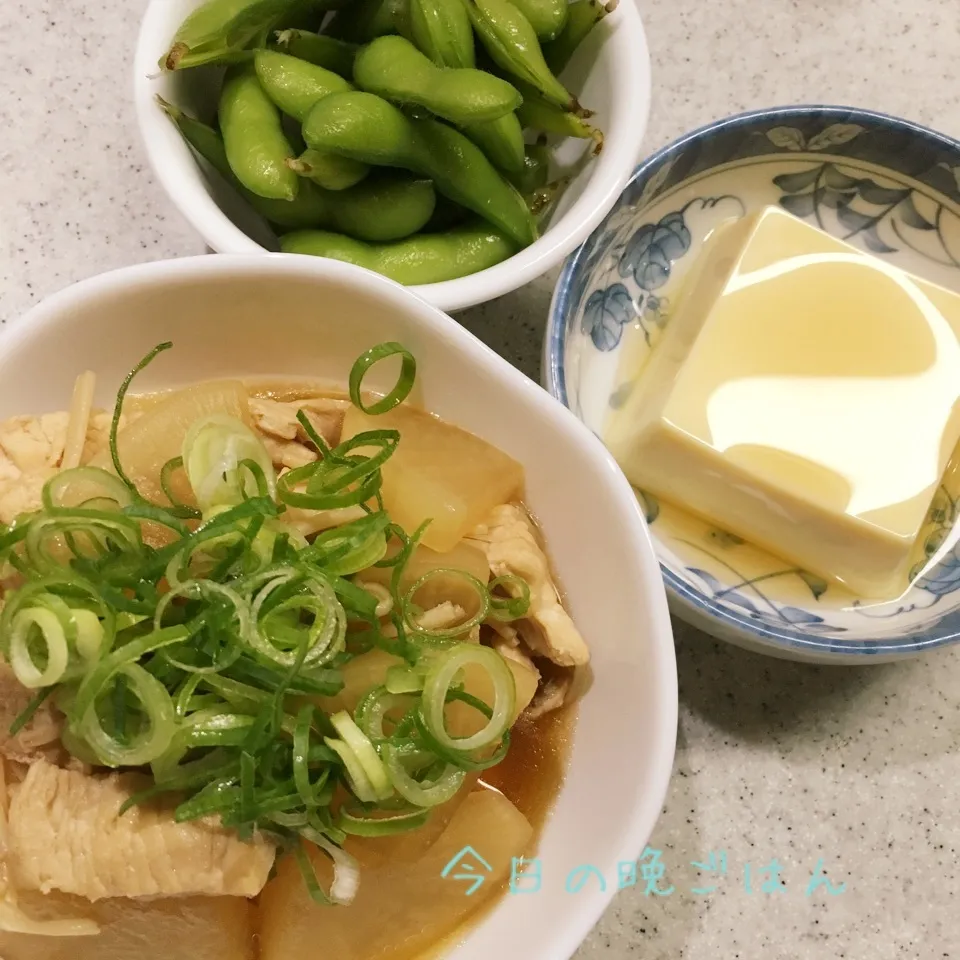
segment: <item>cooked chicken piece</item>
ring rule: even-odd
[[[0,521],[10,523],[18,514],[38,509],[41,503],[40,496],[43,485],[56,471],[63,454],[68,418],[67,413],[55,413],[39,417],[19,416],[0,423]]]
[[[317,452],[309,445],[309,437],[296,415],[302,409],[314,428],[331,447],[338,443],[342,428],[344,410],[350,405],[348,401],[325,398],[314,398],[291,402],[283,402],[270,399],[250,398],[249,407],[255,426],[262,435],[262,439],[276,465],[294,468],[317,460]]]
[[[63,455],[69,416],[66,412],[42,415],[38,417],[19,416],[0,423],[0,522],[9,524],[20,514],[37,510],[41,505],[41,492],[44,484],[58,471]],[[97,411],[90,416],[81,462],[85,464],[107,449],[112,413]],[[128,422],[126,414],[120,424]]]
[[[318,457],[317,453],[305,445],[294,440],[286,441],[276,439],[268,435],[261,435],[260,438],[268,452],[275,466],[293,469],[315,461]]]
[[[533,654],[545,657],[562,667],[586,664],[589,659],[589,650],[573,622],[562,606],[558,590],[553,580],[547,558],[537,541],[532,522],[520,505],[507,504],[496,507],[484,524],[472,531],[467,539],[474,541],[485,550],[493,577],[512,575],[522,578],[530,587],[531,599],[529,615],[514,624],[521,638],[526,642]]]
[[[62,729],[63,717],[49,701],[45,701],[34,714],[30,721],[14,736],[9,734],[10,726],[28,705],[36,692],[22,686],[9,666],[0,660],[0,755],[10,760],[22,763],[28,763],[52,753],[59,753],[59,741]]]
[[[9,815],[9,851],[16,884],[24,890],[59,891],[79,895],[93,901],[111,897],[147,897],[201,895],[256,896],[264,886],[275,858],[275,847],[261,837],[248,844],[210,820],[175,824],[168,808],[136,807],[118,818],[119,807],[135,792],[150,784],[148,779],[137,775],[90,776],[40,761],[31,766],[23,783],[12,788]]]
[[[30,473],[23,473],[0,449],[0,522],[10,525],[18,515],[38,510],[42,504],[41,495],[44,484],[55,472],[55,468],[45,467]]]
[[[417,621],[418,626],[425,630],[443,630],[453,627],[467,619],[467,614],[463,607],[450,601],[446,601],[423,612],[419,617]]]
[[[516,629],[509,623],[490,618],[484,625],[488,627],[495,633],[496,637],[492,645],[499,650],[501,646],[512,648],[516,651],[520,644],[520,639]]]
[[[62,457],[69,415],[65,413],[44,414],[40,417],[22,416],[14,417],[0,424],[0,447],[12,463],[24,473],[30,473],[58,466]]]
[[[504,658],[513,660],[523,665],[531,670],[539,676],[539,672],[531,657],[520,650],[518,646],[498,636],[492,643],[492,647]]]
[[[344,413],[350,401],[327,398],[314,398],[291,402],[252,398],[249,402],[250,411],[255,425],[261,432],[281,440],[309,440],[307,434],[297,417],[298,412],[303,410],[314,428],[331,447],[337,445],[341,433]]]

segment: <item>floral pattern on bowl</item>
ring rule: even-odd
[[[640,166],[608,217],[566,264],[555,292],[545,347],[545,386],[601,436],[608,412],[624,402],[633,383],[621,369],[636,370],[657,341],[702,244],[716,228],[772,203],[840,238],[945,287],[960,290],[960,143],[902,120],[844,107],[797,107],[746,114],[699,130],[657,153]],[[881,602],[861,598],[639,491],[675,613],[718,636],[774,655],[833,662],[895,659],[960,639],[960,468],[950,468],[934,500],[918,548],[912,586],[897,600]]]

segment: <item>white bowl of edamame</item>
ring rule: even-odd
[[[143,21],[135,59],[135,91],[140,127],[152,167],[171,200],[217,253],[306,253],[356,263],[401,283],[446,312],[463,309],[511,292],[555,267],[587,237],[616,202],[640,155],[650,102],[649,56],[642,21],[632,0],[492,0],[150,0]]]

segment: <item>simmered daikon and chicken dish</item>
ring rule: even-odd
[[[135,375],[172,345],[163,343],[139,363],[119,389],[113,412],[93,409],[95,374],[79,376],[68,412],[15,418],[0,425],[0,953],[2,960],[398,960],[432,951],[505,887],[514,857],[531,856],[549,803],[560,787],[570,704],[589,651],[563,604],[539,530],[523,505],[524,468],[494,446],[409,404],[416,360],[398,343],[375,346],[352,367],[348,393],[220,380],[156,395],[136,395]],[[362,391],[365,373],[382,360],[400,369],[395,388],[385,397]],[[478,857],[458,868],[457,857],[469,845]],[[471,896],[464,869],[483,877]]]

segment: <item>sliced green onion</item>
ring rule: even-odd
[[[477,578],[463,570],[448,568],[437,568],[427,572],[414,583],[402,600],[401,607],[407,629],[421,638],[429,640],[450,640],[461,636],[485,620],[490,608],[490,598],[486,586]],[[477,595],[478,607],[475,613],[462,622],[451,627],[432,629],[421,626],[416,618],[421,611],[415,604],[415,596],[427,583],[439,576],[454,576],[463,580]]]
[[[78,729],[85,719],[102,690],[113,676],[124,666],[136,663],[143,654],[151,653],[166,646],[182,642],[191,635],[191,628],[180,626],[152,632],[142,637],[136,638],[103,658],[86,675],[80,685],[70,709],[68,718],[73,728]]]
[[[381,343],[370,349],[354,363],[349,376],[349,394],[352,403],[363,412],[369,415],[377,415],[385,413],[402,403],[409,396],[415,382],[417,365],[414,356],[400,344],[395,342]],[[398,354],[402,359],[401,371],[396,385],[386,396],[369,406],[364,405],[361,394],[362,383],[368,371],[380,361]]]
[[[531,603],[531,592],[529,583],[522,578],[511,574],[495,577],[487,586],[490,606],[489,616],[494,619],[505,622],[523,618],[528,614]],[[504,589],[510,596],[504,597],[493,592],[499,588]]]
[[[11,666],[20,683],[29,689],[36,689],[52,686],[60,682],[67,670],[70,658],[67,637],[60,619],[53,611],[40,607],[29,607],[20,611],[13,620],[9,652]],[[31,650],[36,640],[42,640],[44,648],[43,663],[38,667]]]
[[[513,673],[498,652],[479,644],[465,643],[452,648],[434,662],[427,673],[419,714],[431,736],[443,747],[449,750],[468,754],[498,742],[509,728],[515,708],[516,694]],[[449,692],[457,673],[469,665],[480,666],[489,675],[493,688],[494,701],[491,707],[491,715],[483,729],[470,737],[454,738],[446,730],[444,712]]]
[[[396,665],[388,668],[385,679],[386,690],[393,694],[408,694],[422,691],[425,680],[425,675],[422,671],[400,665]]]
[[[362,698],[356,709],[357,723],[365,735],[373,742],[381,741],[387,738],[383,728],[384,721],[388,712],[401,708],[405,711],[410,708],[412,701],[408,695],[390,693],[386,687],[374,687]]]
[[[257,480],[258,475],[264,479],[267,486],[266,494],[272,499],[276,494],[276,478],[271,458],[260,438],[239,419],[223,414],[212,414],[193,422],[184,439],[182,459],[187,476],[201,510],[206,514],[212,507],[235,506],[247,499],[261,494]],[[240,466],[244,461],[252,461],[260,470],[257,476]]]
[[[388,616],[392,612],[394,605],[393,599],[388,588],[379,583],[363,580],[356,580],[353,585],[373,596],[376,602],[376,606],[373,613],[378,619]]]
[[[350,854],[333,844],[319,832],[308,827],[300,831],[301,836],[317,846],[334,862],[334,877],[330,891],[330,899],[335,903],[346,906],[354,901],[359,885],[359,870],[357,862]]]
[[[10,738],[15,738],[31,721],[46,700],[54,691],[54,687],[47,687],[33,696],[24,710],[18,715],[10,726],[8,732]]]
[[[157,345],[145,356],[138,363],[126,376],[118,391],[112,418],[109,436],[109,448],[112,462],[117,475],[137,499],[141,497],[134,483],[124,471],[120,461],[117,445],[117,436],[124,400],[134,378],[144,369],[161,353],[173,347],[172,342],[165,342]]]
[[[154,615],[154,629],[159,630],[163,625],[164,616],[172,603],[178,599],[196,600],[213,598],[220,603],[224,603],[231,608],[230,617],[218,633],[228,639],[223,651],[207,665],[190,664],[177,659],[171,647],[164,650],[164,656],[170,663],[189,673],[217,673],[236,662],[242,654],[245,644],[249,644],[252,631],[251,613],[248,602],[231,588],[210,580],[191,580],[180,583],[161,598]]]
[[[323,891],[318,880],[312,863],[302,843],[298,841],[294,846],[293,850],[303,881],[312,900],[321,905],[330,905],[331,900]]]
[[[391,794],[390,780],[373,744],[346,711],[341,711],[330,717],[330,722],[343,741],[350,750],[363,770],[376,798],[381,801]]]
[[[430,808],[410,808],[405,812],[392,814],[387,816],[361,816],[353,814],[347,807],[342,807],[339,813],[338,826],[347,834],[363,837],[376,837],[389,836],[418,829],[426,824],[431,814]]]
[[[141,711],[147,722],[147,730],[135,736],[128,743],[106,733],[93,706],[85,713],[81,731],[84,738],[97,755],[101,762],[110,767],[139,766],[149,763],[167,750],[175,733],[174,708],[170,697],[164,686],[137,663],[126,663],[111,674],[111,679],[123,677],[140,703]]]
[[[98,558],[116,551],[122,554],[141,554],[143,550],[140,525],[132,519],[114,513],[77,508],[69,511],[59,511],[55,514],[39,514],[30,522],[25,539],[25,547],[28,559],[34,568],[41,573],[57,573],[63,570],[64,562],[50,552],[50,541],[60,541],[61,550],[63,540],[73,538],[75,547],[77,535],[83,535],[87,543],[99,550]],[[75,548],[71,550],[77,558],[86,557]]]
[[[371,567],[387,553],[386,531],[390,523],[388,516],[382,512],[377,512],[319,534],[305,552],[305,559],[319,566],[329,575],[342,577],[351,575]]]
[[[382,747],[384,763],[393,786],[402,797],[415,806],[426,808],[437,806],[453,798],[463,784],[466,776],[466,772],[452,764],[446,764],[442,771],[435,779],[418,781],[411,776],[404,765],[404,758],[410,756],[412,750],[388,742]]]
[[[250,634],[249,643],[258,654],[282,666],[291,667],[298,659],[299,638],[306,634],[308,645],[303,660],[305,667],[317,666],[327,662],[344,649],[346,628],[346,615],[329,581],[317,574],[307,574],[292,568],[282,569],[273,572],[273,578],[258,590],[252,609],[254,628]],[[299,591],[271,607],[267,604],[274,593],[293,586]],[[299,623],[299,615],[306,610],[314,616],[314,623],[305,628]]]
[[[52,512],[64,508],[68,509],[84,506],[94,499],[112,503],[117,510],[132,503],[131,491],[116,475],[97,467],[83,466],[60,471],[45,484],[42,491],[42,501],[45,509]]]
[[[292,758],[294,782],[305,806],[308,810],[316,806],[316,789],[310,780],[309,764],[310,746],[310,735],[314,712],[314,708],[306,704],[299,712],[293,737],[293,751]]]

